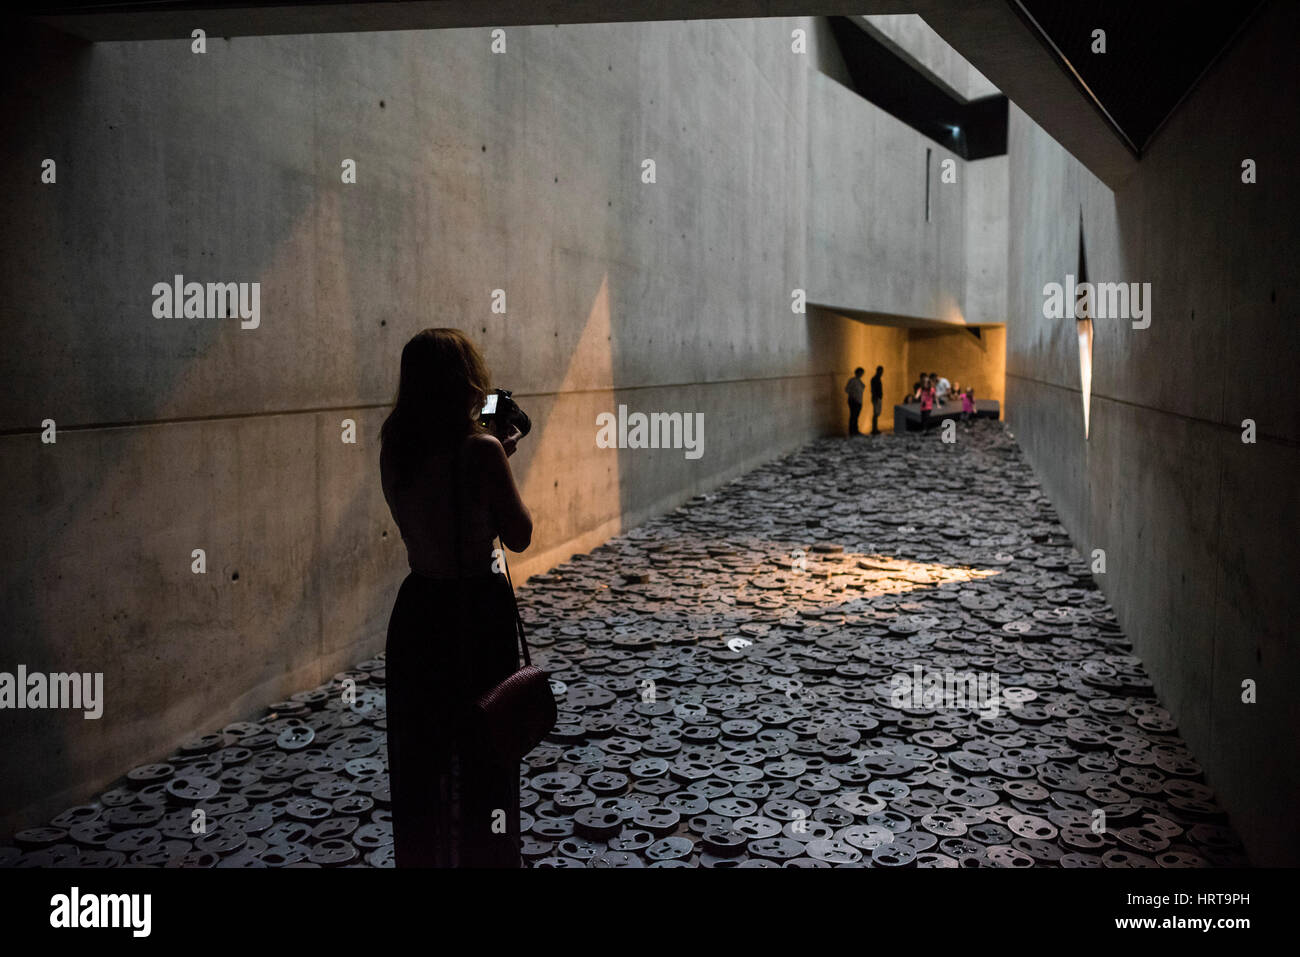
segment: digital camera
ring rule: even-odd
[[[481,424],[499,438],[504,439],[517,429],[522,437],[527,435],[531,428],[531,422],[529,418],[513,399],[510,391],[497,388],[487,395],[479,417]]]

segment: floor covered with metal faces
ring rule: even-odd
[[[1248,864],[1191,755],[1093,579],[1094,556],[1079,556],[1003,423],[982,421],[959,427],[951,444],[937,432],[815,442],[529,581],[518,593],[537,663],[551,671],[560,723],[521,766],[523,856],[532,866],[1204,867]],[[383,705],[384,661],[379,657],[270,709],[267,715],[182,744],[165,762],[132,770],[119,786],[0,847],[0,864],[42,866],[392,866]]]

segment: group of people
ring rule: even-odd
[[[961,420],[966,421],[975,416],[976,410],[973,386],[962,391],[959,383],[954,383],[935,372],[921,374],[920,379],[914,384],[910,393],[903,398],[903,403],[919,403],[921,408],[921,427],[923,431],[928,428],[930,418],[935,407],[943,405],[955,396],[959,396],[962,405]]]
[[[943,405],[959,395],[962,407],[961,420],[966,422],[976,414],[976,408],[973,388],[961,389],[959,383],[954,383],[935,372],[922,374],[909,393],[902,398],[903,404],[920,403],[921,429],[926,430],[935,407]],[[845,386],[849,410],[849,437],[862,435],[858,425],[867,383],[863,382],[864,368],[858,366]],[[875,374],[870,381],[871,398],[873,411],[871,435],[879,435],[878,421],[881,411],[883,392],[882,384],[883,366],[877,366]]]

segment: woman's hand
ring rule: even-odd
[[[505,438],[500,440],[507,456],[513,455],[516,450],[518,439],[522,437],[522,433],[517,429],[513,429],[510,435]]]

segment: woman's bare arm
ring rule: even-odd
[[[504,546],[516,552],[523,552],[530,545],[533,525],[530,512],[523,502],[509,465],[505,449],[497,438],[489,434],[482,434],[472,439],[478,472],[482,476],[494,523]]]

